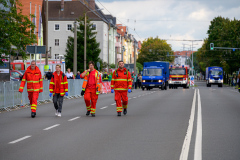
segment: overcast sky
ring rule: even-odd
[[[207,32],[210,22],[213,18],[218,16],[227,17],[231,19],[235,18],[239,20],[240,18],[240,0],[130,0],[95,0],[100,8],[106,7],[103,11],[106,14],[111,14],[117,18],[118,22],[129,27],[129,32],[134,35],[135,38],[142,41],[149,37],[155,37],[157,36],[162,39],[173,39],[167,41],[172,47],[174,51],[183,51],[183,44],[187,44],[185,46],[185,50],[189,50],[191,42],[183,41],[171,41],[174,40],[202,40],[207,37]],[[193,50],[196,50],[201,47],[202,43],[201,41],[193,43],[195,44]]]

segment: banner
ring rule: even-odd
[[[110,93],[111,91],[111,82],[102,82],[102,92],[105,93]]]

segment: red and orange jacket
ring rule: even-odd
[[[131,75],[129,71],[125,68],[122,70],[120,70],[119,68],[115,71],[114,72],[112,76],[111,85],[111,89],[113,89],[119,91],[128,91],[126,90],[131,89],[132,85]]]
[[[95,85],[96,89],[96,93],[97,95],[100,94],[101,88],[101,79],[100,72],[96,70],[92,71],[91,73],[87,72],[85,76],[86,77],[82,77],[82,73],[80,77],[85,79],[84,80],[82,87],[82,90],[85,91],[88,86],[88,83],[90,79],[89,76],[90,78],[90,74],[95,74],[95,81],[96,87]],[[87,71],[83,72],[84,73]]]
[[[66,75],[61,71],[60,72],[60,77],[61,77],[58,82],[59,82],[59,85],[57,86],[60,86],[60,95],[63,96],[65,95],[65,92],[68,92],[68,83]],[[53,75],[50,82],[49,89],[50,92],[53,93],[53,97],[55,95],[56,91],[56,77],[58,76],[56,70],[53,74]]]
[[[33,71],[31,70],[31,66],[29,66],[24,74],[19,88],[19,92],[23,92],[24,87],[27,80],[27,91],[30,92],[43,92],[43,84],[41,72],[37,66],[35,67],[35,71]]]

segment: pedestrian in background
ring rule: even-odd
[[[80,76],[80,71],[78,71],[76,77],[76,79],[81,79]]]
[[[28,97],[30,102],[31,108],[31,116],[33,119],[36,115],[37,106],[37,102],[39,94],[39,92],[43,92],[43,84],[41,72],[37,66],[35,61],[32,61],[30,66],[29,66],[24,74],[19,88],[19,92],[22,93],[26,82],[27,80],[27,87]]]
[[[107,71],[107,69],[105,69],[105,73],[104,71],[102,78],[102,81],[108,81],[109,77],[109,75]]]
[[[95,65],[93,61],[91,61],[87,64],[89,65],[89,69],[84,72],[81,74],[81,78],[84,78],[84,82],[83,82],[81,95],[83,96],[84,94],[84,98],[86,105],[87,112],[86,115],[89,116],[91,112],[92,117],[95,117],[96,108],[96,104],[98,99],[98,95],[103,92],[101,91],[102,86],[101,76],[99,71],[95,70],[94,65]]]
[[[67,75],[67,79],[75,79],[75,77],[73,73],[72,73],[70,68],[68,68],[67,70],[66,77]]]
[[[138,79],[139,80],[138,83],[138,87],[141,88],[142,81],[142,77],[141,74],[139,74]]]
[[[61,117],[62,108],[63,100],[64,95],[68,96],[68,83],[66,75],[61,71],[61,67],[60,65],[56,65],[56,71],[54,72],[50,82],[49,89],[50,92],[49,96],[51,97],[53,94],[53,100],[54,106],[56,110],[55,115],[59,117]]]
[[[238,78],[238,90],[240,93],[240,73],[239,71]]]
[[[51,69],[49,69],[45,76],[45,77],[47,80],[51,80],[53,73],[52,71],[51,73]]]

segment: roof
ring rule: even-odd
[[[61,11],[61,1],[50,1],[48,2],[49,10],[49,21],[74,21],[80,17],[80,16],[84,16],[84,15],[87,11],[87,15],[91,21],[103,21],[106,23],[108,23],[106,19],[105,19],[97,13],[93,11],[90,8],[82,2],[80,1],[64,1],[64,11]],[[91,11],[93,12],[88,12],[89,11]]]
[[[176,51],[175,50],[174,55],[182,56],[186,56],[186,53],[188,57],[190,57],[192,53],[192,51]],[[193,51],[193,53],[195,52],[197,51]]]

